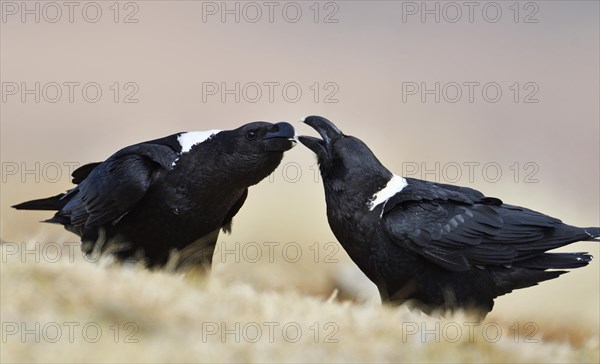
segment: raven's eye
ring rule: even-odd
[[[248,140],[251,141],[256,139],[257,135],[256,131],[252,130],[249,131],[245,133],[247,134],[245,135]]]

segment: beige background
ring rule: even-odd
[[[470,23],[466,7],[458,23],[413,16],[402,11],[414,3],[353,1],[319,4],[319,23],[314,22],[313,2],[298,2],[287,6],[291,17],[297,3],[303,14],[295,24],[282,18],[281,10],[287,3],[278,3],[271,23],[265,6],[260,21],[250,24],[241,14],[239,24],[229,15],[223,23],[218,15],[203,15],[203,8],[222,3],[139,1],[128,7],[122,2],[117,24],[110,2],[99,2],[103,14],[95,24],[84,19],[78,6],[71,24],[65,7],[60,21],[51,24],[43,17],[54,18],[53,10],[40,1],[40,23],[29,14],[22,23],[19,13],[2,19],[0,41],[3,100],[1,107],[1,237],[5,242],[46,241],[77,241],[59,227],[36,223],[51,214],[17,212],[8,207],[24,200],[58,193],[71,187],[66,166],[57,179],[51,166],[102,160],[123,146],[185,130],[228,129],[254,120],[293,121],[299,133],[314,133],[296,121],[309,114],[326,115],[345,132],[362,138],[391,170],[399,174],[414,165],[462,166],[462,177],[456,181],[508,202],[536,209],[578,226],[600,226],[599,165],[599,2],[537,1],[536,23],[524,23],[525,15],[535,10],[519,3],[519,21],[515,23],[511,2],[499,3],[503,14],[495,24],[482,18],[482,2]],[[299,243],[304,257],[297,263],[288,263],[276,249],[273,264],[267,261],[265,247],[261,263],[217,259],[215,274],[254,282],[262,288],[297,287],[301,292],[325,294],[323,278],[346,273],[367,298],[376,296],[376,291],[355,269],[341,249],[335,255],[338,263],[324,263],[325,243],[336,241],[327,226],[321,182],[314,181],[314,156],[301,145],[289,152],[271,180],[254,187],[246,204],[234,221],[233,235],[221,235],[220,241],[227,244],[259,242]],[[556,280],[497,299],[495,314],[502,315],[565,317],[584,314],[597,328],[600,287],[599,260]],[[472,103],[465,95],[456,103],[409,96],[403,103],[404,82],[447,85],[452,82],[498,83],[504,93],[497,103],[486,102],[477,87]],[[303,91],[299,102],[287,102],[277,87],[271,103],[265,86],[259,102],[234,101],[231,94],[223,104],[218,95],[203,97],[203,82],[247,85],[252,82],[298,83]],[[78,82],[73,102],[69,102],[65,85],[59,102],[34,101],[32,95],[11,95],[4,89],[14,83],[32,88],[37,81],[41,88],[50,83]],[[97,103],[86,102],[80,88],[91,81],[99,84],[103,95]],[[499,164],[503,173],[496,183],[487,181],[496,174],[482,175],[482,166],[490,162]],[[600,255],[598,243],[581,242],[566,249]],[[123,103],[126,82],[136,83],[138,103]],[[537,84],[536,103],[524,103],[526,82]],[[337,85],[336,103],[322,102],[332,88],[322,89],[328,81]],[[465,162],[480,163],[471,182]],[[427,179],[452,182],[441,172],[428,174]],[[110,88],[116,81],[122,86],[117,104]],[[521,84],[519,102],[515,103],[510,85]],[[322,88],[316,103],[310,87],[317,81]],[[138,23],[123,23],[124,15],[134,11]],[[32,168],[39,161],[40,173],[23,174],[22,167]],[[535,183],[525,183],[524,178],[536,165]],[[315,264],[311,245],[318,242],[321,254]],[[325,14],[335,11],[336,23],[323,23]],[[519,177],[509,167],[519,162]],[[18,165],[17,175],[8,171]],[[246,18],[255,16],[250,7]]]

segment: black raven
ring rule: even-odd
[[[219,230],[230,231],[232,219],[243,205],[250,187],[268,176],[280,164],[284,152],[295,146],[295,130],[289,123],[252,122],[233,130],[198,132],[184,132],[126,147],[118,151],[103,162],[84,165],[73,172],[73,183],[78,185],[66,193],[43,199],[26,202],[13,206],[17,209],[32,210],[58,210],[54,217],[45,221],[64,225],[66,229],[80,236],[84,253],[99,252],[113,253],[120,260],[143,258],[148,266],[164,266],[175,253],[175,267],[204,264],[210,265]]]
[[[600,236],[600,228],[580,228],[564,224],[558,219],[521,207],[506,204],[497,198],[487,197],[474,189],[397,176],[384,167],[368,147],[359,139],[344,134],[333,124],[323,117],[311,116],[303,121],[314,128],[323,139],[301,135],[298,140],[316,154],[324,184],[328,221],[333,233],[352,259],[368,278],[378,286],[382,301],[397,304],[409,301],[426,312],[462,309],[474,311],[484,316],[493,308],[494,298],[517,289],[535,285],[539,282],[555,278],[566,272],[562,269],[583,267],[593,258],[585,253],[547,253],[546,251],[578,241],[591,240]]]

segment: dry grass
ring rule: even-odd
[[[599,362],[599,339],[594,329],[574,320],[540,321],[533,317],[518,321],[492,316],[476,326],[468,316],[460,314],[450,318],[432,318],[406,309],[369,304],[362,304],[301,294],[290,289],[270,290],[247,283],[228,282],[214,272],[211,277],[195,272],[184,274],[153,272],[134,266],[119,266],[106,259],[95,265],[77,258],[73,263],[65,259],[55,262],[23,262],[15,256],[6,254],[2,245],[1,284],[2,362],[401,362]]]

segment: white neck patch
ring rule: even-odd
[[[192,147],[205,141],[214,135],[220,132],[222,130],[214,129],[213,130],[201,131],[185,132],[179,135],[177,139],[181,146],[181,153],[189,152]]]
[[[403,189],[407,184],[406,179],[400,176],[394,175],[388,182],[385,187],[380,190],[374,194],[367,204],[371,212],[375,207],[385,202]]]

